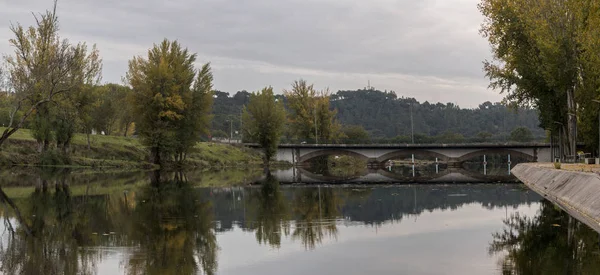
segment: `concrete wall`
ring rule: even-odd
[[[522,163],[512,169],[513,174],[530,188],[541,195],[558,205],[579,220],[598,231],[600,231],[600,178],[598,174],[589,172],[578,172],[555,169],[550,165],[544,165],[532,163]]]

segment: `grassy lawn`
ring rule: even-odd
[[[70,164],[74,166],[95,167],[146,168],[153,168],[151,164],[147,162],[148,150],[141,144],[137,138],[116,136],[90,135],[90,142],[91,148],[87,149],[87,137],[83,134],[75,134],[72,142],[70,156]],[[226,144],[203,142],[194,147],[187,157],[187,164],[194,167],[209,168],[242,167],[252,165],[261,165],[261,156],[256,150]],[[0,149],[0,166],[15,165],[37,165],[41,163],[40,156],[36,149],[37,145],[28,129],[21,129],[11,136],[6,144]],[[0,131],[5,130],[1,126]]]

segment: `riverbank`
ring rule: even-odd
[[[98,170],[88,169],[45,171],[32,167],[15,167],[7,169],[0,170],[0,188],[11,199],[28,197],[45,182],[50,191],[54,190],[57,184],[67,183],[71,196],[89,195],[88,196],[127,192],[145,187],[150,184],[150,172],[144,171]],[[224,188],[249,185],[261,179],[264,173],[261,168],[249,168],[247,169],[231,169],[216,171],[188,171],[181,174],[184,178],[193,188],[208,187],[215,187]],[[167,172],[161,175],[165,181],[173,179],[176,174]]]
[[[73,139],[68,158],[61,153],[51,150],[43,154],[38,153],[37,144],[28,129],[22,129],[15,133],[0,149],[0,167],[15,166],[51,166],[74,167],[103,168],[144,169],[152,169],[158,167],[148,162],[148,150],[139,143],[138,139],[130,137],[95,135],[90,136],[90,148],[88,149],[86,135],[76,133]],[[187,156],[186,164],[189,168],[212,169],[252,167],[260,167],[262,164],[261,153],[252,149],[226,144],[207,142],[197,144]]]
[[[600,166],[596,165],[566,164],[562,164],[561,169],[557,169],[550,163],[524,163],[516,165],[512,170],[512,173],[527,186],[534,191],[561,207],[571,215],[598,231],[600,231]]]

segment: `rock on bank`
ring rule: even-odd
[[[555,169],[551,164],[529,163],[522,163],[513,168],[512,173],[520,180],[531,189],[558,205],[570,214],[579,220],[598,231],[600,231],[600,175],[596,172],[591,171],[587,172],[575,171],[567,169]]]

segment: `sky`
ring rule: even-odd
[[[420,101],[455,103],[463,107],[476,107],[484,101],[500,101],[503,97],[496,91],[489,89],[482,62],[491,58],[490,45],[478,32],[483,19],[477,8],[478,0],[200,0],[59,0],[58,9],[61,36],[74,43],[96,44],[103,59],[103,82],[121,83],[126,72],[128,60],[135,56],[145,56],[148,49],[165,38],[179,41],[182,45],[198,55],[198,67],[209,61],[213,69],[215,89],[233,94],[239,90],[255,91],[271,85],[277,93],[290,88],[293,80],[304,79],[319,89],[340,90],[355,90],[370,85],[380,90],[394,90],[399,97],[413,97]],[[53,0],[0,0],[0,54],[10,54],[14,51],[8,41],[12,36],[9,25],[19,23],[27,27],[35,23],[32,13],[40,13],[52,8]]]

